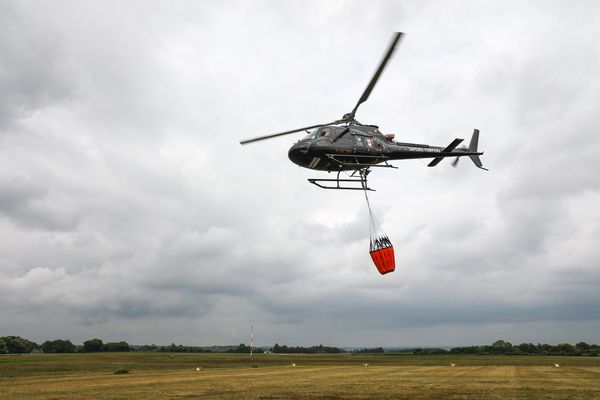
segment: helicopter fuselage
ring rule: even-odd
[[[349,126],[326,126],[317,128],[307,136],[296,143],[289,149],[288,156],[292,162],[302,167],[315,170],[331,171],[352,170],[362,167],[372,166],[392,160],[455,157],[483,154],[464,147],[454,148],[463,139],[457,139],[458,143],[453,148],[434,146],[423,144],[395,142],[389,135],[383,135],[375,125],[351,125]]]
[[[424,144],[396,142],[393,135],[383,135],[375,125],[365,125],[356,120],[355,115],[360,105],[369,99],[370,95],[402,36],[402,32],[396,32],[384,56],[366,88],[352,110],[340,119],[327,123],[323,123],[252,138],[240,141],[242,145],[313,129],[307,136],[296,143],[288,150],[288,157],[294,163],[307,169],[337,172],[337,178],[309,178],[309,182],[321,188],[328,189],[371,190],[367,184],[367,176],[373,167],[398,168],[388,163],[394,160],[432,158],[427,167],[435,167],[445,158],[450,157],[457,158],[451,165],[456,166],[460,157],[469,156],[475,166],[485,170],[479,157],[484,153],[478,151],[479,130],[475,128],[468,147],[458,147],[464,139],[455,138],[447,147],[432,146]],[[342,171],[352,171],[348,178],[344,178]]]

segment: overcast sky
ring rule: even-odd
[[[597,2],[251,1],[0,1],[0,335],[19,335],[39,342],[63,337],[78,343],[93,337],[137,343],[204,345],[248,343],[251,324],[257,344],[383,346],[488,344],[500,338],[514,342],[600,342],[600,6]],[[305,180],[328,175],[300,168],[289,161],[286,152],[302,133],[242,147],[241,139],[338,119],[354,107],[396,30],[406,34],[368,101],[359,108],[356,119],[397,135],[396,140],[444,146],[478,128],[486,173],[464,158],[455,169],[447,159],[431,169],[422,161],[397,161],[398,170],[378,170],[370,175],[372,207],[396,248],[396,272],[381,277],[368,254],[369,226],[363,193],[322,191]]]

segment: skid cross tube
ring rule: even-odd
[[[329,158],[339,166],[342,167],[349,167],[357,169],[375,167],[388,168],[392,168],[397,169],[398,167],[388,164],[388,157],[384,156],[377,156],[365,155],[361,156],[347,155],[339,155],[327,154],[328,159]],[[362,158],[373,159],[375,163],[362,163],[358,162],[358,158]],[[337,157],[350,159],[350,161],[343,161]],[[383,165],[377,165],[383,162]]]

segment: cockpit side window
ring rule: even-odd
[[[318,131],[318,129],[316,129],[302,139],[303,140],[312,140],[316,138]]]

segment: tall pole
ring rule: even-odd
[[[250,354],[251,366],[252,368],[256,368],[256,365],[254,364],[253,353],[253,326],[251,326],[251,330],[250,347]]]

